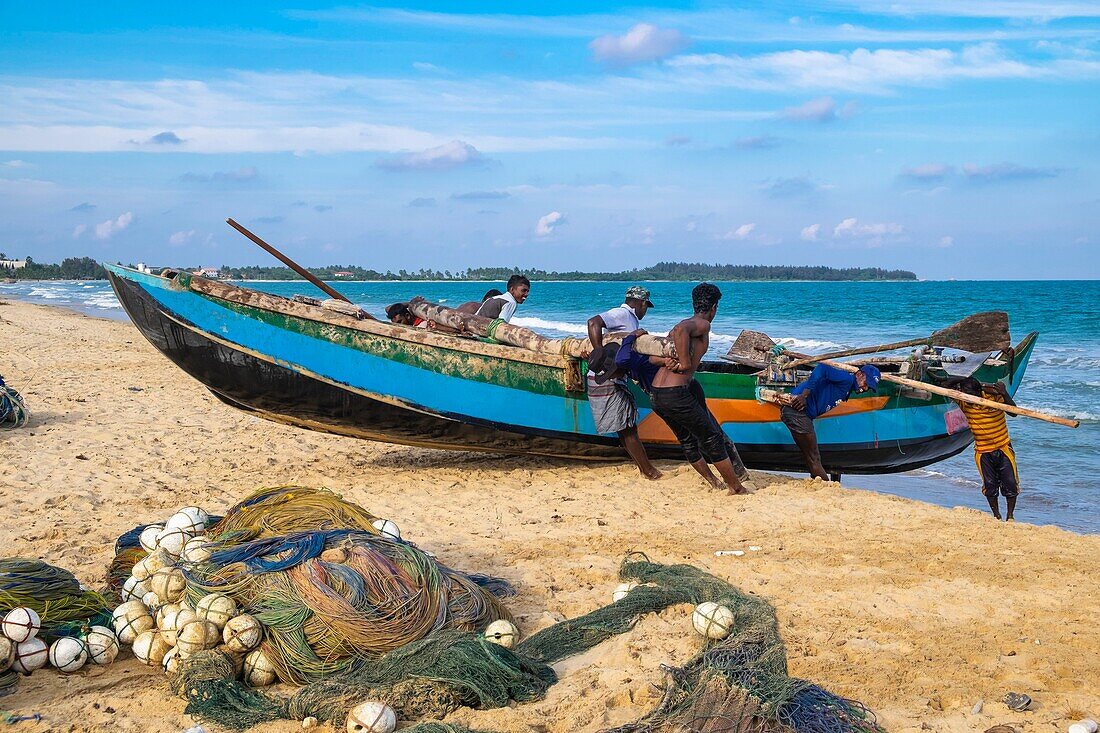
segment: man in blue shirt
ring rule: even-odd
[[[814,369],[810,377],[787,394],[780,395],[779,402],[781,406],[780,416],[802,454],[812,476],[828,481],[828,475],[822,465],[813,420],[845,401],[854,393],[875,390],[880,379],[880,371],[872,365],[862,366],[856,374],[823,364],[819,364]]]

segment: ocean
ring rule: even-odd
[[[977,311],[999,309],[1009,312],[1014,343],[1031,330],[1041,333],[1016,401],[1021,405],[1082,421],[1077,430],[1024,418],[1010,419],[1023,490],[1016,513],[1017,521],[1056,525],[1079,533],[1100,533],[1100,316],[1100,281],[921,281],[917,282],[752,282],[718,283],[723,294],[711,341],[712,354],[725,353],[743,327],[763,331],[793,349],[814,352],[922,336]],[[588,317],[621,303],[627,282],[537,282],[512,321],[550,336],[583,335]],[[965,506],[987,511],[970,449],[955,457],[921,470],[894,475],[845,477],[846,484],[948,506]],[[388,304],[418,295],[451,306],[480,297],[488,287],[502,287],[501,283],[447,282],[346,282],[333,284],[349,298],[376,315]],[[92,315],[127,320],[107,282],[48,282],[0,284],[0,296],[75,309]],[[642,324],[652,333],[663,333],[690,312],[690,282],[648,282],[655,305]],[[284,295],[320,293],[306,282],[255,282],[248,286]]]

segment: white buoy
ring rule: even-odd
[[[509,649],[513,648],[519,637],[519,632],[516,626],[509,621],[504,619],[500,619],[491,623],[486,629],[484,636],[489,642],[494,643]]]
[[[692,615],[692,624],[698,633],[710,639],[722,639],[728,636],[733,628],[734,618],[733,612],[727,607],[713,602],[705,602],[696,606]]]
[[[150,590],[142,596],[141,600],[148,610],[153,617],[159,609],[164,604],[154,590]]]
[[[88,649],[85,643],[80,639],[69,637],[63,637],[54,642],[50,647],[48,653],[48,659],[50,664],[62,672],[69,673],[74,672],[83,667],[88,658]]]
[[[0,635],[0,673],[6,672],[10,667],[14,659],[16,643],[5,636]]]
[[[154,627],[154,620],[140,600],[126,601],[115,609],[113,616],[113,625],[119,641],[124,644],[132,644],[140,633],[150,630]]]
[[[1084,719],[1070,725],[1068,729],[1068,733],[1097,733],[1098,727],[1097,722],[1091,719]]]
[[[158,570],[148,581],[148,586],[152,592],[156,594],[161,601],[168,603],[176,603],[182,598],[186,590],[186,578],[180,568],[174,567],[166,567]]]
[[[187,542],[193,538],[193,534],[178,526],[174,526],[170,523],[166,525],[164,530],[157,535],[157,543],[158,551],[164,551],[174,559],[179,558]]]
[[[372,526],[383,536],[392,539],[401,539],[401,533],[397,524],[391,520],[387,519],[377,519],[372,522]]]
[[[124,584],[120,595],[124,602],[135,601],[139,601],[150,589],[144,582],[131,575]]]
[[[25,641],[17,644],[11,669],[25,675],[29,675],[46,665],[48,658],[48,648],[44,641],[36,637],[31,637]]]
[[[155,551],[157,546],[156,542],[158,534],[164,530],[164,525],[158,524],[152,524],[145,527],[142,531],[139,537],[139,541],[141,546],[146,552],[151,554]]]
[[[166,675],[171,675],[175,673],[180,661],[179,650],[173,646],[164,656],[161,662],[161,665]]]
[[[181,556],[184,561],[191,563],[201,563],[207,561],[210,557],[212,553],[212,546],[205,537],[197,536],[189,540],[185,545]]]
[[[197,652],[214,647],[221,641],[221,632],[212,622],[200,619],[180,627],[176,633],[176,646],[181,657],[186,658]]]
[[[223,630],[223,642],[230,651],[237,653],[246,653],[256,648],[263,639],[263,628],[260,622],[253,616],[246,614],[241,614],[228,620]]]
[[[367,701],[356,706],[349,712],[346,722],[347,733],[391,733],[395,730],[397,722],[396,714],[392,708],[382,702],[376,701]]]
[[[163,638],[171,645],[176,646],[178,639],[178,632],[192,622],[200,620],[193,610],[182,608],[178,608],[162,616],[161,623],[157,625]]]
[[[256,649],[245,656],[242,675],[247,684],[253,687],[264,687],[272,684],[278,679],[275,666],[261,649]]]
[[[613,593],[613,601],[616,602],[624,598],[635,588],[639,585],[637,582],[632,581],[630,582],[618,584]]]
[[[195,611],[199,617],[209,621],[218,627],[219,631],[224,627],[228,620],[237,614],[237,607],[235,601],[227,595],[219,593],[212,593],[201,598],[196,605]]]
[[[201,533],[205,531],[208,518],[207,513],[200,508],[192,506],[182,508],[172,515],[166,523],[164,528],[178,528],[193,536]]]
[[[6,614],[0,627],[4,636],[17,643],[22,643],[36,636],[40,630],[41,622],[38,613],[29,607],[16,607]]]
[[[138,635],[133,643],[132,648],[135,657],[144,664],[151,666],[159,666],[167,652],[174,647],[166,642],[155,629],[150,629]]]
[[[106,665],[112,663],[119,653],[119,645],[114,632],[104,626],[92,626],[84,638],[88,651],[89,661],[97,665]]]

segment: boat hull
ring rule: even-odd
[[[352,383],[349,375],[324,375],[320,361],[313,369],[266,352],[277,349],[271,340],[284,338],[278,332],[240,336],[239,312],[216,313],[222,327],[214,327],[210,302],[193,308],[191,299],[203,296],[171,287],[163,278],[143,277],[122,268],[109,267],[111,282],[125,310],[145,337],[170,360],[228,404],[278,422],[319,431],[379,441],[438,448],[593,459],[620,459],[625,456],[616,439],[595,434],[584,394],[552,393],[529,386],[499,396],[502,405],[515,405],[517,421],[494,419],[508,412],[492,402],[504,387],[494,384],[466,410],[444,409],[395,394],[421,372],[392,376],[369,389]],[[831,473],[885,473],[914,469],[940,461],[965,449],[971,441],[969,430],[937,430],[951,404],[916,405],[902,410],[869,409],[818,422],[823,463]],[[747,466],[755,469],[805,471],[803,460],[781,423],[754,415],[721,420]],[[653,457],[678,457],[682,455],[641,395],[642,434]],[[702,374],[708,395],[744,389],[722,387],[739,375]],[[736,403],[741,413],[758,409],[753,400],[716,399],[711,406],[721,416],[722,403]],[[540,410],[541,424],[518,424],[518,416]],[[247,328],[268,328],[253,319],[244,323]],[[1017,383],[1026,362],[1026,354],[1014,375]],[[857,408],[872,402],[851,400]],[[364,356],[364,374],[372,371]],[[880,433],[895,431],[884,440]]]

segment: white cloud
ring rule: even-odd
[[[103,222],[95,226],[95,235],[97,239],[103,240],[111,238],[114,234],[127,228],[131,223],[133,219],[133,215],[130,211],[122,214],[116,219]]]
[[[939,241],[939,247],[944,248],[948,248],[954,246],[954,238],[951,236],[943,236]]]
[[[728,240],[739,240],[747,238],[756,228],[756,223],[746,223],[726,233],[722,238]]]
[[[828,96],[808,101],[801,105],[787,108],[782,111],[781,116],[793,120],[809,120],[821,122],[830,121],[836,119],[836,101]]]
[[[652,225],[648,225],[639,232],[642,244],[649,245],[653,244],[655,237],[655,229]]]
[[[86,231],[87,227],[85,224],[78,224],[74,229],[71,236],[73,240],[77,239]]]
[[[904,230],[903,225],[893,222],[871,223],[860,223],[856,217],[843,219],[834,229],[833,238],[849,238],[866,240],[869,244],[876,245],[880,244],[886,236],[894,236],[902,234]]]
[[[690,41],[676,29],[661,29],[650,23],[638,23],[621,36],[610,34],[596,38],[589,45],[595,59],[600,62],[615,66],[624,66],[663,59],[684,48]]]
[[[557,211],[553,211],[541,217],[540,217],[536,225],[535,233],[537,237],[546,237],[552,234],[556,228],[564,223],[564,215]]]
[[[1043,21],[1058,18],[1084,17],[1100,17],[1100,6],[1093,2],[1084,1],[1008,0],[968,0],[962,3],[955,0],[857,0],[844,3],[867,12],[913,17],[923,15],[950,17],[1005,18]]]
[[[176,246],[183,245],[197,233],[194,229],[189,231],[178,231],[169,236],[169,244]]]
[[[816,241],[818,237],[818,233],[820,229],[820,223],[815,223],[803,228],[800,233],[800,239],[807,241]]]
[[[921,180],[940,180],[950,175],[953,171],[953,167],[943,163],[927,163],[904,169],[901,176]]]
[[[692,84],[770,90],[816,89],[854,92],[887,93],[900,86],[933,86],[960,79],[999,79],[1042,78],[1051,79],[1092,78],[1100,76],[1100,61],[1089,59],[1024,60],[1011,57],[998,44],[987,42],[965,46],[958,51],[946,48],[878,49],[859,48],[849,51],[790,50],[752,56],[709,54],[684,55],[668,60],[668,65],[685,73]],[[802,118],[818,119],[827,112],[825,102],[816,99],[817,107],[806,110],[807,115],[817,110],[819,116]]]
[[[446,144],[413,153],[403,153],[380,159],[375,163],[379,167],[387,170],[400,171],[443,171],[465,166],[483,165],[488,161],[479,151],[469,144],[456,139]]]

